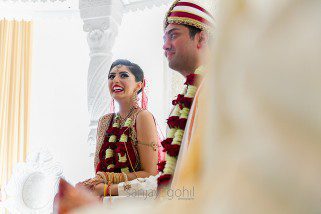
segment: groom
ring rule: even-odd
[[[166,140],[161,143],[166,153],[165,161],[159,164],[159,169],[163,173],[158,179],[158,183],[159,187],[165,186],[169,187],[173,180],[173,185],[180,181],[181,175],[185,173],[182,167],[182,163],[189,152],[190,143],[194,135],[194,131],[197,124],[194,123],[198,116],[198,102],[199,98],[202,93],[202,87],[206,74],[206,66],[209,60],[210,46],[209,44],[210,36],[213,31],[214,20],[213,15],[208,11],[212,11],[211,5],[213,1],[187,0],[176,0],[171,7],[166,15],[164,25],[164,43],[163,48],[170,68],[178,72],[184,76],[186,80],[183,92],[173,101],[173,110],[167,122],[169,127]],[[193,174],[189,168],[188,173]]]

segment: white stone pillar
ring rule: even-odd
[[[121,22],[123,13],[123,3],[119,0],[80,0],[79,5],[81,18],[83,19],[84,23],[83,30],[88,33],[87,39],[90,50],[90,62],[88,72],[87,86],[88,108],[90,119],[88,142],[91,148],[91,156],[93,155],[95,150],[97,126],[99,118],[108,112],[111,98],[110,97],[107,84],[108,78],[108,71],[110,67],[112,58],[112,53],[111,51],[114,44],[115,38],[117,36],[118,28]]]

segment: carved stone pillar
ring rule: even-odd
[[[88,108],[90,119],[88,142],[91,148],[91,155],[93,155],[95,150],[97,126],[99,118],[103,115],[107,113],[109,109],[110,99],[107,83],[108,79],[107,77],[109,68],[111,64],[112,56],[111,50],[114,44],[115,37],[117,36],[118,28],[121,22],[123,13],[123,3],[119,0],[80,0],[79,5],[81,18],[83,19],[84,23],[83,30],[88,33],[87,39],[90,50],[90,62],[88,72],[87,86]]]

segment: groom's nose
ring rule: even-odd
[[[165,39],[164,42],[163,46],[163,50],[168,51],[166,50],[170,50],[171,46],[170,40],[169,39]]]

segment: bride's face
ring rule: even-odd
[[[108,76],[108,81],[109,91],[112,97],[117,101],[119,101],[125,99],[132,99],[133,95],[133,93],[138,91],[139,89],[139,85],[140,84],[135,81],[135,77],[131,72],[126,66],[115,66],[110,72]]]

